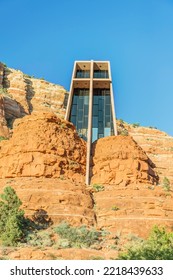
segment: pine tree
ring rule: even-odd
[[[4,189],[4,193],[0,195],[1,200],[0,203],[0,239],[4,245],[10,246],[11,245],[15,245],[18,243],[17,242],[21,241],[24,236],[24,228],[25,224],[24,211],[20,209],[20,207],[22,203],[16,194],[15,190],[9,186],[8,186]]]

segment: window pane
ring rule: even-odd
[[[99,121],[102,121],[103,119],[103,111],[99,111],[98,114],[99,112]]]
[[[74,94],[72,102],[72,107],[70,116],[70,120],[76,127],[78,134],[80,134],[80,137],[86,140],[87,140],[88,119],[88,102],[89,98],[88,93],[89,95],[89,90],[87,89],[75,89],[74,92]]]
[[[93,142],[98,139],[98,128],[92,128],[92,142]]]
[[[92,125],[94,128],[98,128],[98,117],[93,117],[93,121]]]
[[[110,114],[110,105],[106,105],[105,108],[105,113],[106,115]]]
[[[70,121],[76,126],[76,117],[74,116],[72,116]]]
[[[83,98],[79,98],[78,101],[78,109],[82,109],[83,107]]]
[[[100,97],[99,100],[99,110],[103,110],[103,101]]]
[[[98,102],[98,96],[96,96],[98,95],[94,96],[94,104],[96,104],[97,106]]]
[[[93,116],[98,116],[98,105],[93,105]]]
[[[83,110],[79,109],[78,112],[78,120],[81,121],[82,121],[83,115]]]
[[[109,128],[104,128],[104,136],[110,136],[111,134],[111,129]]]
[[[85,95],[84,98],[84,104],[87,105],[89,104],[89,96]]]
[[[86,117],[84,117],[84,127],[87,128],[88,128],[88,116]]]
[[[78,129],[82,129],[82,121],[78,121],[77,123],[77,127]]]
[[[75,115],[76,117],[77,108],[76,104],[75,106],[74,104],[72,107],[72,115]]]

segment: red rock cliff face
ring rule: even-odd
[[[173,187],[173,137],[172,137],[164,132],[154,128],[144,127],[138,126],[140,127],[132,127],[134,126],[126,123],[122,124],[121,125],[119,121],[117,123],[120,130],[124,127],[138,144],[146,153],[148,157],[152,160],[156,167],[155,168],[155,172],[158,174],[159,178],[159,183],[162,184],[164,176],[165,177],[167,177],[170,181],[170,182]]]
[[[9,127],[12,127],[13,122],[16,118],[20,118],[32,112],[48,111],[51,112],[56,113],[57,116],[64,118],[65,110],[65,105],[66,99],[68,95],[67,91],[61,86],[53,84],[48,82],[43,79],[39,79],[33,78],[25,74],[20,71],[9,68],[0,63],[0,85],[4,90],[3,97],[4,115],[8,123]]]

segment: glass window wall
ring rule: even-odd
[[[73,96],[72,105],[70,116],[70,120],[75,126],[80,137],[84,139],[85,140],[87,140],[88,122],[88,114],[89,96],[89,89],[75,89],[74,92]]]
[[[102,137],[109,136],[114,134],[113,127],[112,111],[111,106],[110,93],[110,89],[93,89],[93,98],[92,121],[92,142]],[[89,89],[75,89],[74,91],[71,110],[70,116],[70,120],[75,126],[80,137],[87,141],[88,123],[89,100]]]
[[[93,142],[98,139],[103,137],[113,135],[113,124],[112,113],[110,97],[110,90],[108,89],[94,89],[93,96],[93,107],[92,126],[92,142]]]

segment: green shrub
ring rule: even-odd
[[[5,95],[3,94],[7,95],[7,90],[4,88],[0,87],[0,94]]]
[[[99,192],[104,190],[105,189],[103,185],[99,184],[95,184],[97,183],[93,184],[93,186],[92,187],[94,191]]]
[[[85,247],[85,248],[89,247],[93,244],[99,241],[100,233],[94,229],[89,230],[89,229],[86,228],[86,226],[77,227],[73,227],[68,224],[69,223],[63,222],[53,230],[59,235],[59,237],[63,239],[63,243],[68,247],[76,247],[80,248]]]
[[[24,229],[26,225],[26,221],[24,217],[24,211],[20,209],[19,209],[22,203],[19,198],[18,198],[14,189],[9,186],[8,186],[4,189],[4,193],[0,195],[1,200],[0,203],[0,238],[3,244],[7,246],[15,245],[20,241],[22,241],[24,237]]]
[[[124,124],[124,120],[123,119],[119,119],[119,122],[120,124]]]
[[[170,191],[171,188],[169,179],[166,177],[164,177],[163,180],[163,189],[166,191]]]
[[[0,136],[0,142],[4,140],[7,140],[9,138],[3,137],[5,136]]]
[[[171,233],[166,232],[165,228],[160,228],[156,226],[155,226],[151,232],[150,237],[146,240],[140,241],[136,241],[134,242],[128,247],[126,252],[120,254],[118,258],[118,259],[125,260],[173,260],[173,235],[172,231]]]
[[[14,128],[13,127],[13,125],[14,119],[10,118],[11,119],[7,119],[7,127],[10,129]]]
[[[157,127],[151,126],[148,127],[151,129],[157,129]]]
[[[125,129],[123,129],[119,131],[119,135],[126,136],[128,136],[129,135],[128,130],[124,128]]]
[[[119,207],[118,207],[114,205],[115,206],[112,206],[111,210],[116,211],[120,210],[119,209]]]
[[[92,256],[91,255],[90,260],[103,260],[105,259],[101,256]]]
[[[29,234],[28,233],[27,240],[27,244],[33,246],[44,247],[49,246],[49,247],[53,245],[54,243],[54,242],[51,238],[51,234],[47,232],[41,231],[36,231],[36,232]]]
[[[56,249],[63,249],[73,247],[68,239],[61,239],[57,241],[56,246],[55,244]]]
[[[133,127],[135,128],[140,126],[140,124],[138,123],[133,123],[132,126]]]
[[[31,76],[27,74],[24,74],[24,78],[27,78],[25,79],[29,78],[30,80]]]

